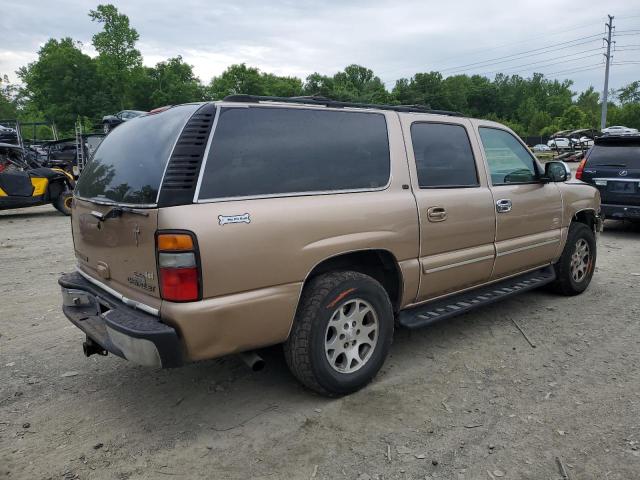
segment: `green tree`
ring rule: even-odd
[[[97,5],[96,10],[91,10],[89,14],[90,19],[103,25],[103,30],[92,37],[92,43],[98,53],[97,62],[98,70],[103,81],[103,87],[113,110],[123,109],[134,106],[130,104],[129,98],[134,71],[142,65],[142,56],[135,46],[139,38],[138,32],[130,25],[129,18],[125,15],[120,13],[113,4]]]
[[[265,95],[264,85],[258,68],[248,67],[243,63],[229,66],[220,76],[212,78],[207,90],[207,95],[214,100],[218,100],[223,98],[228,95],[238,94],[261,95]]]
[[[11,84],[7,75],[0,76],[0,119],[13,119],[17,117],[17,102],[16,98],[17,94],[17,87]]]
[[[153,107],[157,107],[165,105],[177,104],[203,100],[204,96],[204,90],[199,80],[194,74],[192,66],[183,62],[182,56],[178,56],[159,63],[152,69],[147,69],[152,82],[152,86],[153,90],[150,96],[151,103]]]
[[[587,115],[576,105],[571,105],[564,111],[562,116],[560,119],[560,127],[563,129],[576,129],[587,128],[589,127],[587,119]]]
[[[87,55],[81,52],[79,43],[74,42],[70,37],[59,40],[51,39],[38,51],[38,59],[27,66],[20,69],[18,74],[24,84],[23,93],[26,101],[30,103],[30,111],[36,110],[42,113],[47,120],[55,122],[61,130],[71,130],[78,115],[90,117],[95,117],[102,109],[99,93],[100,89],[100,82],[97,74],[95,62]]]
[[[624,105],[631,103],[640,103],[640,80],[637,80],[624,87],[620,88],[616,93],[618,98],[620,102]]]

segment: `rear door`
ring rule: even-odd
[[[556,256],[561,240],[562,210],[562,200],[559,188],[555,183],[545,183],[540,180],[541,168],[529,151],[515,135],[492,124],[480,122],[478,129],[490,178],[492,195],[496,213],[496,236],[495,240],[496,258],[492,278],[496,279],[549,263]]]
[[[491,193],[488,187],[485,173],[476,143],[472,142],[471,124],[468,120],[445,117],[440,121],[425,121],[423,116],[405,115],[403,119],[403,129],[407,146],[414,193],[416,200],[420,225],[420,259],[421,275],[417,302],[422,301],[486,282],[490,277],[494,260],[495,215]]]

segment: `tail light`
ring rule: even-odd
[[[583,171],[587,160],[585,157],[579,164],[576,171],[575,176],[576,179],[582,179]]]
[[[156,237],[156,241],[161,297],[165,300],[179,302],[195,301],[201,299],[201,276],[197,246],[194,235],[190,233],[169,233],[159,232]]]

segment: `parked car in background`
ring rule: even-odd
[[[586,148],[590,147],[594,145],[594,139],[586,136],[583,136],[579,138],[572,138],[570,139],[572,147],[575,148]]]
[[[585,158],[580,164],[576,172],[576,178],[580,179],[595,186],[600,191],[602,202],[602,212],[606,218],[627,219],[640,221],[640,135],[621,135],[617,136],[604,136],[596,139],[594,147],[590,149]]]
[[[143,111],[130,110],[124,110],[112,115],[108,115],[103,117],[102,121],[104,132],[105,134],[110,132],[114,128],[123,123],[139,116],[148,112]]]
[[[293,374],[306,386],[325,395],[344,395],[362,388],[376,375],[388,354],[395,327],[418,328],[546,284],[562,295],[580,295],[588,286],[596,265],[596,232],[600,230],[598,191],[582,182],[571,182],[568,165],[554,160],[542,166],[518,136],[499,123],[410,106],[362,105],[309,97],[281,98],[238,95],[216,102],[174,106],[124,125],[106,137],[79,179],[73,202],[72,227],[77,270],[60,277],[65,316],[88,336],[84,345],[85,355],[111,353],[142,365],[170,367],[282,343],[286,361]]]
[[[609,134],[609,135],[613,134],[618,135],[630,135],[639,134],[638,129],[621,126],[611,126],[602,130],[602,133]]]
[[[535,152],[542,152],[551,151],[551,149],[548,145],[542,144],[537,144],[532,147],[532,150]]]
[[[547,142],[547,146],[551,148],[558,149],[567,149],[571,148],[571,143],[569,139],[568,138],[558,137],[560,138],[555,138],[551,139]]]

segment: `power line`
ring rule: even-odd
[[[505,71],[509,71],[517,68],[521,68],[536,65],[547,62],[551,59],[549,58],[538,61],[530,63],[507,67],[503,70],[497,70],[480,73],[480,75],[483,75]],[[535,68],[542,68],[547,66],[561,64],[566,62],[568,57],[573,57],[582,53],[584,53],[603,50],[601,46],[600,48],[586,50],[567,55],[563,57],[563,60],[558,61],[545,65],[540,65]],[[594,57],[599,56],[591,54],[586,56],[571,59],[571,61],[581,60],[581,59]]]
[[[455,67],[451,67],[439,70],[442,72],[452,70],[469,69],[466,67],[471,67],[478,66],[485,63],[505,63],[497,61],[505,59],[515,57],[524,58],[519,56],[534,52],[538,52],[560,46],[565,45],[587,39],[593,39],[586,42],[578,43],[573,45],[569,45],[563,48],[569,48],[581,45],[595,41],[595,37],[600,37],[600,34],[596,34],[575,39],[546,46],[509,55],[485,60]],[[538,54],[548,53],[546,52],[542,52]],[[536,55],[528,55],[532,57]]]
[[[447,60],[449,61],[470,56],[479,52],[488,52],[497,50],[503,48],[530,42],[533,40],[540,38],[546,38],[563,34],[583,28],[596,26],[601,24],[598,22],[590,22],[590,23],[578,25],[560,30],[533,36],[517,42],[512,42],[503,44],[489,48],[485,48],[474,50],[464,54],[448,58]],[[439,64],[439,61],[435,62]]]
[[[576,73],[584,71],[593,70],[602,67],[602,63],[598,63],[590,66],[586,66],[582,68],[576,69],[561,70],[561,71],[547,73],[543,74],[549,76],[563,74]]]

